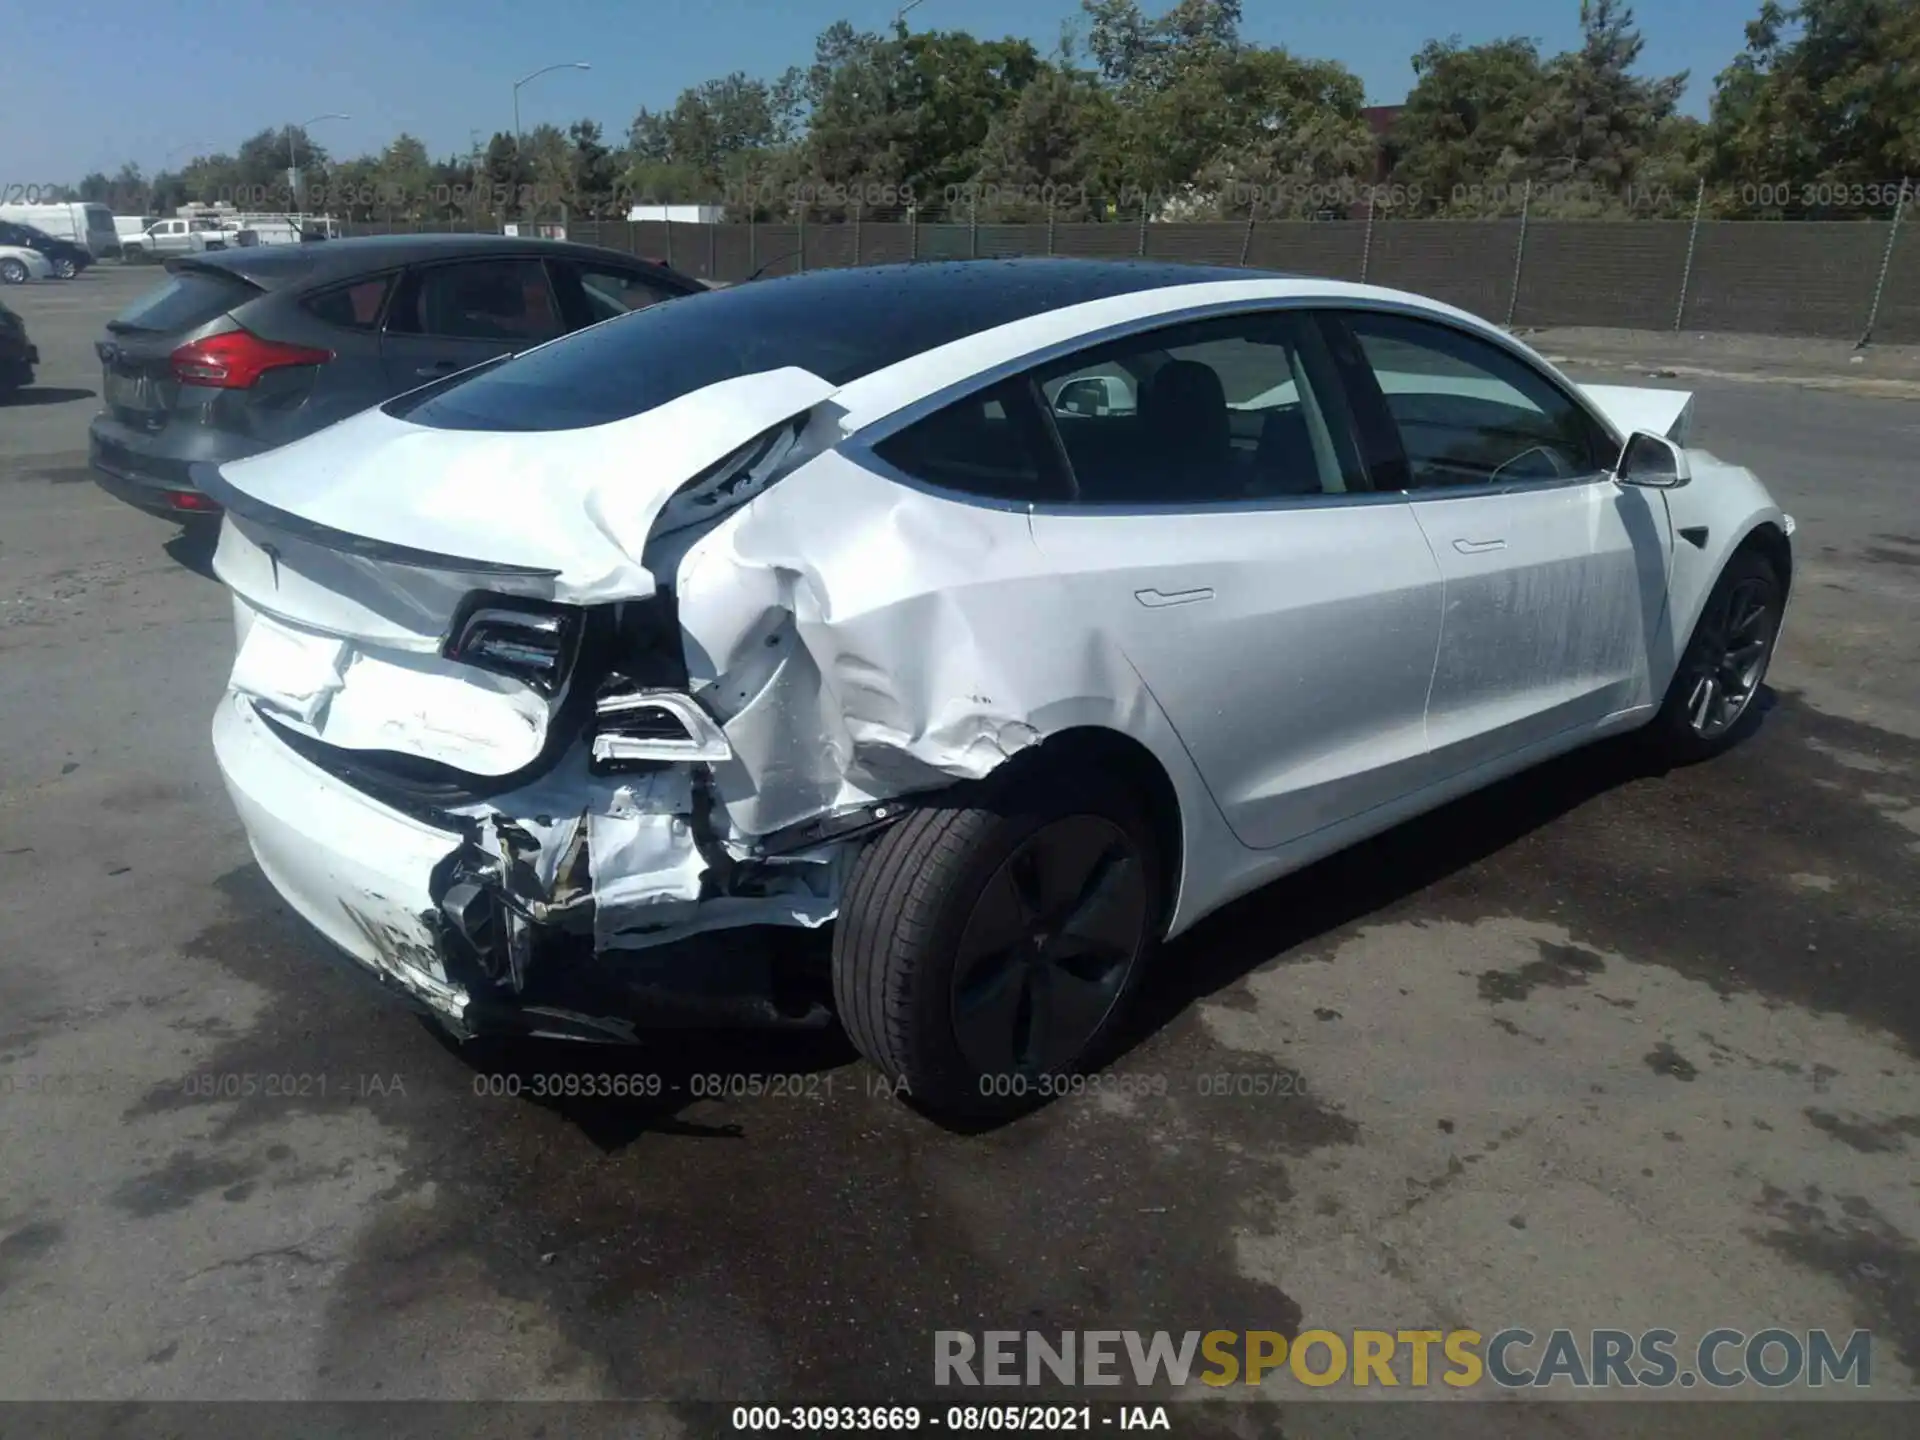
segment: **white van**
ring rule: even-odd
[[[120,239],[112,212],[106,205],[86,202],[57,203],[0,204],[0,220],[33,227],[57,239],[67,240],[84,247],[97,259],[119,253]]]

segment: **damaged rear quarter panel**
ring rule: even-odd
[[[1057,732],[1086,725],[1118,731],[1143,743],[1173,780],[1194,858],[1196,812],[1219,819],[1163,713],[1098,617],[1065,612],[1065,589],[1033,542],[1025,511],[1004,504],[974,503],[899,483],[830,450],[801,467],[694,543],[676,569],[677,602],[692,689],[723,723],[734,757],[714,767],[716,793],[736,836],[760,836],[825,812],[985,776],[1011,757]]]

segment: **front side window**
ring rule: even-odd
[[[1335,494],[1362,488],[1357,454],[1332,402],[1338,388],[1316,330],[1271,312],[1188,324],[1129,337],[1048,367],[1038,377],[1083,504],[1192,506],[1303,495]]]
[[[1409,489],[1424,489],[1580,478],[1605,469],[1607,445],[1597,426],[1567,394],[1523,360],[1490,343],[1443,325],[1393,315],[1358,312],[1340,317],[1379,393],[1379,398],[1407,459]]]
[[[590,324],[646,308],[663,300],[673,298],[676,293],[656,284],[646,277],[635,272],[583,266],[574,267],[582,289]]]
[[[395,303],[386,328],[393,333],[499,342],[514,345],[535,343],[558,335],[563,329],[543,263],[536,259],[474,261],[429,267],[417,272]]]

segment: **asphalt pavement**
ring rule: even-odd
[[[1913,1394],[1920,1347],[1920,402],[1830,388],[1699,378],[1697,443],[1756,470],[1799,520],[1797,588],[1761,724],[1717,762],[1658,776],[1612,745],[1525,774],[1245,899],[1170,948],[1114,1074],[1016,1125],[976,1136],[941,1131],[886,1094],[840,1040],[668,1039],[637,1053],[530,1046],[460,1055],[331,964],[261,880],[216,775],[206,732],[233,651],[229,609],[202,544],[111,499],[89,482],[83,445],[100,380],[91,340],[150,276],[108,269],[7,293],[46,357],[39,387],[0,407],[0,1344],[0,1396],[15,1399],[605,1398],[869,1401],[930,1394],[934,1330],[1669,1327],[1873,1331],[1873,1396]],[[529,1097],[540,1076],[664,1074],[659,1101]],[[1304,1395],[1281,1371],[1263,1394]]]

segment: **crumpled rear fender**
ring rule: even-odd
[[[1034,544],[1023,508],[951,498],[877,475],[834,450],[813,459],[695,542],[679,561],[674,587],[691,688],[723,726],[733,757],[713,767],[714,793],[736,841],[762,837],[815,817],[981,778],[1045,739],[1082,726],[1116,731],[1143,744],[1174,782],[1191,861],[1195,844],[1211,844],[1218,813],[1158,703],[1103,626],[1066,612],[1066,591]]]

